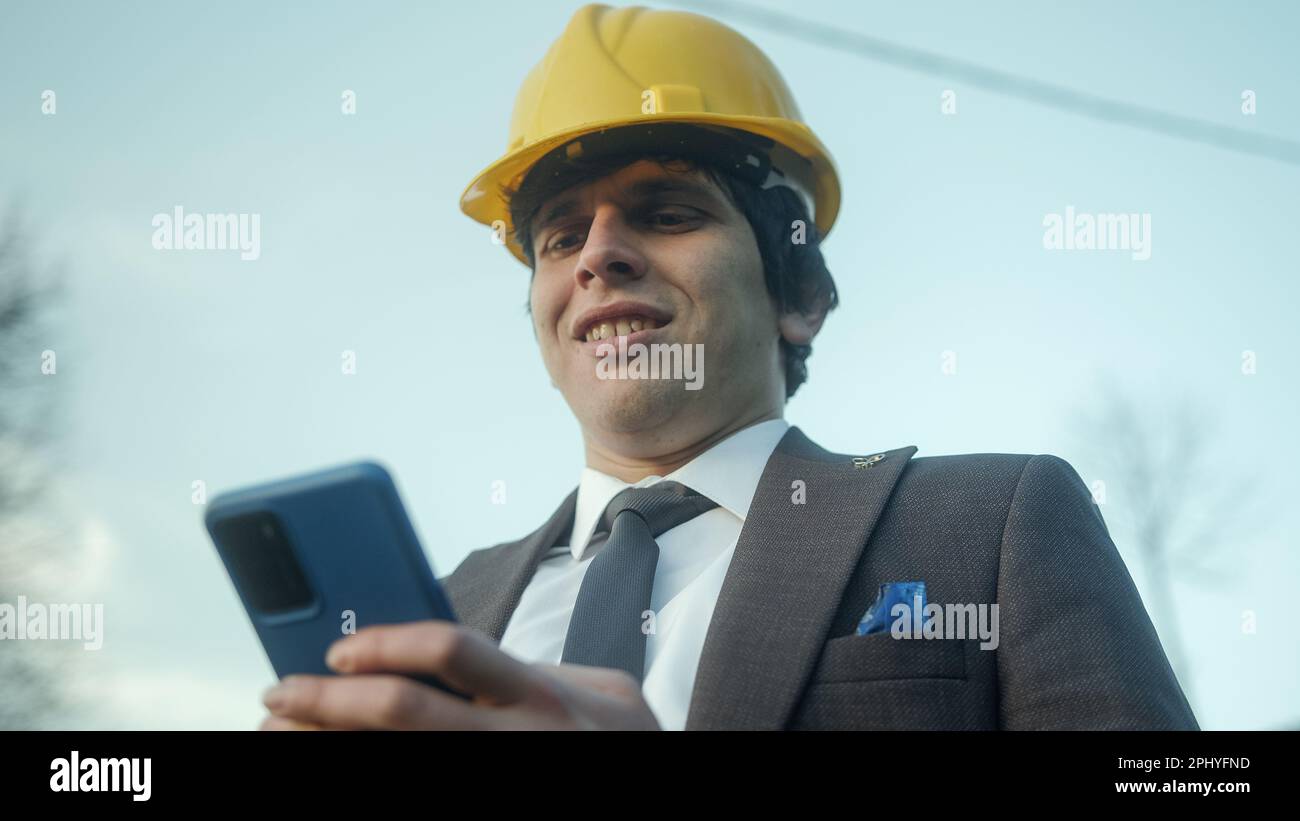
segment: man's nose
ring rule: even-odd
[[[598,278],[609,285],[628,279],[636,279],[644,275],[647,265],[644,257],[639,249],[634,232],[619,208],[608,206],[597,210],[589,227],[586,239],[579,257],[576,272],[580,285],[588,285],[594,279]]]

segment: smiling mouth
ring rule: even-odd
[[[589,342],[611,339],[617,336],[627,336],[638,331],[655,329],[669,323],[640,315],[631,314],[625,316],[613,317],[596,321],[591,326],[587,328],[582,338]]]

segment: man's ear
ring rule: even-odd
[[[820,330],[829,310],[828,299],[819,299],[815,307],[809,312],[791,311],[780,315],[778,322],[778,327],[782,337],[788,342],[794,345],[809,345]]]

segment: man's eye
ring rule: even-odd
[[[659,209],[649,213],[647,220],[656,227],[671,228],[683,227],[697,220],[699,215],[694,213],[693,209],[683,210]],[[543,253],[557,252],[571,249],[585,239],[585,231],[563,230],[553,235],[543,249]]]
[[[563,243],[568,239],[576,238],[581,236],[581,232],[572,231],[568,232],[557,233],[545,250],[565,250],[566,246]]]
[[[686,224],[695,218],[695,214],[678,211],[666,210],[654,211],[650,216],[650,220],[655,223],[663,227],[679,227]]]

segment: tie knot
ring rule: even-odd
[[[629,511],[643,518],[655,538],[663,533],[717,506],[716,502],[677,482],[668,481],[641,488],[629,487],[614,497],[607,507],[601,521],[601,531],[611,533],[615,520],[622,514]]]

